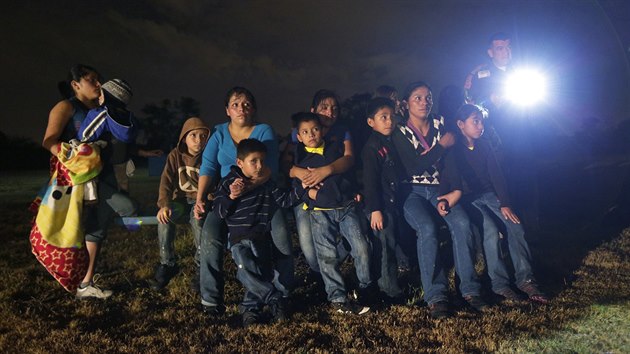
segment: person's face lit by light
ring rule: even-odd
[[[432,92],[426,87],[422,86],[417,88],[410,93],[407,104],[410,118],[414,118],[420,120],[425,120],[428,116],[431,111],[433,103]]]
[[[512,56],[511,44],[509,39],[505,40],[496,40],[492,41],[492,45],[487,51],[488,55],[492,60],[495,66],[500,67],[506,67],[510,63]]]

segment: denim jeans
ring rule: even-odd
[[[237,278],[246,290],[238,310],[242,313],[252,309],[259,310],[264,305],[278,300],[282,297],[282,293],[276,289],[272,283],[273,276],[272,257],[272,243],[270,239],[262,240],[253,240],[245,239],[231,246],[230,250],[233,258],[237,266]]]
[[[501,241],[499,237],[499,231],[506,237],[509,251],[514,267],[516,285],[520,287],[528,281],[534,280],[531,264],[531,254],[525,238],[525,231],[521,224],[516,224],[504,218],[500,210],[500,203],[495,193],[490,192],[476,196],[472,201],[471,218],[483,232],[483,247],[487,264],[488,272],[492,285],[492,289],[496,294],[510,287],[510,277],[501,256]]]
[[[207,212],[203,226],[201,236],[200,288],[201,292],[201,302],[205,305],[222,305],[224,300],[224,292],[223,259],[227,243],[227,228],[224,221],[211,212]],[[282,292],[284,296],[288,296],[293,285],[294,275],[294,267],[291,242],[282,210],[278,209],[274,215],[271,223],[272,229],[271,233],[274,246],[275,267],[276,275],[274,279],[274,284],[278,290]]]
[[[369,258],[370,244],[360,225],[359,214],[353,205],[344,208],[328,210],[314,210],[310,212],[312,233],[319,266],[324,282],[329,302],[347,302],[347,297],[345,284],[339,269],[339,256],[337,248],[338,243],[337,236],[339,232],[349,243],[360,288],[368,288],[372,282],[370,271],[370,262]]]
[[[310,210],[304,210],[303,203],[294,207],[294,212],[298,237],[300,247],[308,264],[310,269],[314,272],[319,273],[320,271],[311,227]],[[349,252],[343,242],[338,242],[337,247],[340,263],[347,257]]]
[[[113,170],[106,169],[102,171],[98,178],[97,190],[98,192],[98,201],[96,205],[88,207],[85,217],[85,237],[86,241],[100,243],[107,237],[107,233],[109,226],[115,215],[124,216],[122,217],[135,215],[137,208],[137,204],[135,200],[131,199],[127,193],[119,191]]]
[[[371,230],[374,236],[371,243],[373,247],[373,260],[372,264],[374,270],[373,274],[377,281],[380,291],[391,297],[396,297],[401,295],[402,291],[398,285],[397,272],[396,245],[397,223],[396,211],[382,211],[383,217],[383,230]],[[368,221],[371,221],[371,213],[366,213]]]
[[[447,300],[448,280],[439,254],[438,229],[434,217],[439,215],[436,209],[438,193],[438,187],[412,185],[403,207],[405,218],[411,227],[416,231],[418,259],[421,275],[421,279],[425,295],[425,301],[430,304]],[[456,272],[460,280],[460,291],[463,296],[480,296],[480,286],[474,266],[474,243],[468,216],[458,203],[450,211],[444,218],[451,233]]]
[[[200,240],[202,225],[202,221],[195,219],[193,208],[196,200],[187,198],[183,199],[173,200],[170,204],[172,212],[171,217],[171,222],[164,224],[159,223],[157,228],[158,232],[158,241],[160,253],[160,263],[164,265],[174,266],[177,262],[174,244],[176,233],[176,224],[186,222],[190,224],[195,246],[195,264],[199,267],[200,257]]]

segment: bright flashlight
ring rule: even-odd
[[[538,71],[531,69],[517,69],[510,75],[508,77],[505,83],[505,97],[512,102],[521,106],[530,106],[542,100],[546,94],[546,81],[544,76]]]

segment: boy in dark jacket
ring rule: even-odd
[[[374,237],[373,241],[375,269],[378,275],[377,282],[380,290],[385,296],[385,301],[391,303],[403,303],[402,291],[397,282],[396,235],[397,230],[396,223],[400,219],[397,211],[398,197],[398,186],[401,174],[399,172],[400,162],[391,139],[391,135],[395,127],[394,118],[394,102],[388,98],[378,97],[368,102],[368,112],[367,123],[373,130],[362,151],[364,194],[365,209]]]
[[[340,174],[328,176],[317,188],[310,188],[304,195],[305,206],[310,209],[311,226],[318,262],[328,297],[335,312],[345,314],[363,314],[369,311],[369,307],[355,304],[350,302],[347,296],[344,281],[338,267],[339,261],[337,250],[337,235],[341,234],[350,245],[359,284],[361,295],[370,298],[369,292],[372,284],[369,263],[370,245],[360,226],[359,214],[356,209],[353,190],[350,184],[344,176]],[[298,139],[300,143],[296,146],[295,165],[302,168],[315,168],[328,165],[343,155],[344,149],[343,142],[338,140],[325,144],[322,135],[322,128],[319,118],[316,114],[304,112],[295,116],[298,133]],[[295,180],[295,189],[300,190],[302,186],[300,181]]]
[[[157,215],[158,223],[158,238],[160,250],[160,263],[157,269],[152,288],[159,291],[164,288],[178,271],[174,246],[174,242],[176,231],[176,222],[185,221],[187,216],[190,224],[196,249],[195,260],[198,268],[200,252],[200,239],[202,224],[199,220],[195,218],[192,210],[195,203],[199,176],[199,168],[201,164],[201,154],[209,137],[210,131],[200,118],[193,117],[186,120],[183,125],[178,146],[169,153],[160,181],[158,205],[159,209]],[[198,271],[192,280],[194,290],[198,291]]]
[[[286,319],[285,306],[281,292],[276,289],[272,283],[273,277],[272,257],[271,220],[278,207],[288,208],[299,202],[301,198],[294,189],[290,191],[282,191],[270,180],[250,190],[245,189],[246,180],[256,177],[261,177],[264,167],[264,161],[267,150],[263,143],[254,139],[244,139],[237,145],[237,166],[233,166],[227,176],[222,179],[214,199],[213,212],[220,218],[225,219],[228,227],[230,251],[238,268],[237,277],[245,289],[245,294],[239,308],[243,318],[243,326],[247,327],[260,322],[260,315],[263,305],[269,305],[274,321],[281,321]]]

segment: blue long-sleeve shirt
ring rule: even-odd
[[[219,171],[222,179],[230,173],[230,167],[236,163],[236,146],[230,135],[228,128],[228,122],[215,126],[202,155],[202,162],[200,168],[200,176],[208,176],[215,177]],[[278,173],[279,155],[278,141],[272,128],[267,124],[261,123],[256,125],[248,138],[259,140],[265,144],[267,148],[265,163],[271,170],[273,179]]]

